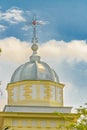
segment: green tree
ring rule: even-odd
[[[74,130],[87,130],[87,102],[84,107],[80,106],[81,107],[77,109],[77,114],[79,114],[79,118],[76,123],[72,124],[71,125],[70,127]]]

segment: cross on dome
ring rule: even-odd
[[[33,46],[32,44],[31,48],[33,52],[33,53],[30,57],[30,61],[33,61],[31,62],[36,61],[40,61],[40,57],[37,53],[38,49],[38,43],[37,45],[38,41],[36,30],[37,25],[42,25],[46,23],[43,21],[38,21],[36,20],[36,16],[34,14],[33,19],[31,23],[33,28],[33,36],[32,40]]]
[[[33,34],[32,43],[35,44],[38,42],[38,39],[36,35],[36,27],[38,24],[37,19],[36,21],[36,16],[34,16],[32,21],[33,29]]]
[[[40,60],[40,56],[37,55],[38,46],[37,43],[38,43],[38,39],[36,33],[36,26],[42,24],[40,22],[36,20],[36,16],[34,15],[32,22],[33,28],[33,36],[32,40],[33,46],[32,44],[31,48],[33,52],[32,56],[30,58],[31,61],[34,61],[38,60],[39,61]]]
[[[36,16],[34,14],[33,18],[32,23],[31,23],[33,27],[33,34],[32,43],[34,44],[38,43],[38,40],[36,30],[37,25],[41,25],[45,23],[42,21],[38,21],[36,20]]]

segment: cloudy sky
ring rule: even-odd
[[[32,29],[31,22],[34,15],[36,15],[38,21],[42,21],[43,25],[38,25],[37,30],[37,34],[39,41],[39,53],[41,57],[41,60],[47,62],[57,73],[59,77],[60,81],[60,82],[65,84],[64,93],[64,105],[69,106],[78,107],[83,104],[87,102],[87,0],[25,0],[0,0],[0,48],[2,48],[2,53],[0,57],[0,78],[1,82],[0,89],[0,109],[2,109],[4,105],[7,101],[7,94],[5,88],[6,90],[7,83],[9,83],[12,75],[16,68],[20,65],[28,61],[29,61],[29,57],[32,53],[31,48],[30,50],[32,35]]]

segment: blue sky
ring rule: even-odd
[[[14,26],[10,25],[9,22],[4,22],[3,24],[8,26],[8,28],[6,32],[0,36],[2,38],[5,36],[9,36],[13,35],[21,39],[22,40],[29,40],[29,35],[25,36],[24,33],[30,33],[28,32],[21,31],[21,27],[25,24],[31,20],[33,14],[36,14],[38,19],[41,19],[49,23],[46,27],[42,27],[40,33],[40,41],[43,42],[52,39],[60,40],[69,41],[74,39],[85,40],[87,39],[87,28],[86,30],[87,22],[87,14],[86,16],[87,8],[87,1],[85,0],[65,0],[67,1],[61,0],[56,0],[52,1],[48,0],[42,1],[44,0],[36,0],[38,1],[32,0],[26,0],[26,3],[25,0],[11,0],[1,0],[0,3],[2,12],[6,12],[6,10],[17,7],[18,8],[21,10],[23,10],[23,14],[25,18],[26,16],[27,21],[22,23],[23,22],[20,22]],[[43,31],[47,31],[46,32],[43,39]],[[29,15],[26,11],[29,11],[30,13]],[[14,29],[16,26],[16,30]],[[2,20],[1,23],[3,22]],[[50,35],[49,33],[50,31]]]
[[[0,87],[3,90],[4,94],[3,96],[0,96],[2,105],[6,100],[5,92],[6,84],[11,81],[10,80],[12,74],[16,68],[17,67],[21,64],[27,61],[32,52],[31,51],[30,49],[32,36],[32,27],[30,23],[31,23],[34,13],[37,17],[37,20],[40,20],[44,22],[44,25],[38,26],[37,29],[37,33],[39,41],[40,49],[40,54],[42,58],[42,60],[46,61],[49,65],[53,67],[57,73],[59,77],[60,81],[66,84],[66,86],[64,89],[64,97],[65,105],[70,105],[74,107],[77,107],[84,104],[87,100],[86,91],[87,93],[87,1],[85,0],[30,0],[0,0],[0,47],[3,49],[1,57],[0,55],[1,60],[0,61],[0,78],[2,82],[2,84]],[[50,49],[49,53],[48,54],[48,49]]]

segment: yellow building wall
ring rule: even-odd
[[[1,129],[3,125],[3,120],[4,122],[3,117],[0,116],[0,130],[1,130]]]
[[[20,128],[24,130],[30,130],[28,129],[32,130],[30,129],[35,130],[39,130],[37,129],[45,130],[49,129],[54,130],[58,129],[63,130],[65,130],[66,126],[65,128],[66,125],[64,124],[66,124],[64,120],[54,119],[35,119],[29,118],[31,119],[21,118],[6,118],[5,117],[4,122],[3,128],[7,126],[13,130],[19,130]]]
[[[19,82],[8,84],[7,88],[8,98],[8,105],[26,105],[30,106],[28,105],[35,106],[63,106],[63,90],[64,84],[57,83],[49,81],[22,81],[20,82]],[[40,98],[41,94],[40,89],[42,88],[39,88],[43,85],[44,87],[44,97],[42,99]],[[35,89],[34,92],[36,92],[34,95],[36,94],[36,96],[34,100],[32,96],[32,90],[33,92],[32,87],[33,85],[37,86],[33,89]],[[53,97],[54,98],[56,99],[52,99],[52,97],[52,95],[55,95],[55,97]],[[21,93],[21,87],[23,87],[22,94]],[[14,97],[14,93],[16,94],[15,100]],[[16,88],[17,92],[14,92],[14,88],[15,90]],[[57,90],[60,89],[59,94]],[[20,99],[20,96],[22,96],[22,99]],[[59,99],[60,101],[57,100]],[[53,87],[54,87],[54,88],[51,88]],[[55,92],[54,89],[55,88]]]
[[[40,129],[43,130],[49,130],[47,129],[54,130],[67,130],[67,126],[73,122],[75,122],[77,118],[77,115],[73,114],[61,114],[57,115],[53,113],[43,113],[45,114],[41,113],[17,113],[7,112],[9,113],[4,112],[3,115],[1,112],[0,115],[4,117],[4,120],[3,125],[1,130],[4,128],[8,127],[9,129],[10,130],[36,130]],[[67,118],[64,118],[65,117]]]

